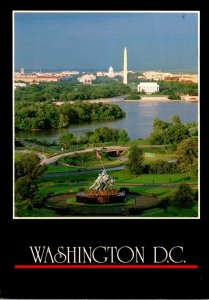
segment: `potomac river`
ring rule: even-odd
[[[148,137],[152,130],[152,126],[154,118],[157,117],[165,121],[169,121],[174,114],[180,116],[183,123],[195,121],[196,123],[198,120],[198,102],[193,103],[189,102],[177,101],[160,102],[156,101],[154,102],[146,101],[142,102],[134,101],[124,101],[120,98],[115,98],[111,99],[104,99],[107,100],[102,102],[113,102],[121,107],[126,113],[126,117],[122,119],[114,121],[94,121],[96,122],[78,124],[70,125],[69,128],[44,131],[36,132],[17,132],[16,135],[17,138],[36,138],[40,140],[57,141],[62,133],[68,131],[72,132],[77,137],[84,135],[86,131],[105,126],[116,129],[125,129],[128,133],[131,139],[145,138]]]

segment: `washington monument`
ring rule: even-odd
[[[127,84],[127,50],[125,46],[124,51],[124,59],[123,74],[123,83],[126,84]]]

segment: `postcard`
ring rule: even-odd
[[[12,137],[8,143],[10,168],[6,175],[12,189],[4,187],[5,195],[2,199],[2,225],[5,229],[0,257],[2,268],[1,297],[6,298],[69,298],[91,299],[108,298],[162,298],[207,297],[208,270],[206,264],[208,256],[202,236],[208,217],[200,179],[200,122],[202,118],[200,103],[205,94],[205,80],[201,72],[200,54],[203,46],[200,40],[201,22],[207,22],[202,8],[161,10],[88,10],[52,9],[7,8],[11,46],[6,42],[5,47],[12,54],[8,59],[12,70],[6,78],[13,84],[6,97],[10,97],[9,117],[3,131],[12,133]]]

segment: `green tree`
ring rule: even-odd
[[[32,153],[27,153],[23,155],[22,155],[21,159],[15,163],[15,178],[17,179],[20,177],[27,176],[29,179],[31,181],[37,178],[43,173],[45,169],[44,167],[40,165],[40,159],[36,154]]]
[[[153,129],[156,130],[162,130],[168,127],[168,124],[157,117],[155,117],[153,123]]]
[[[172,125],[165,129],[163,133],[162,132],[163,140],[163,144],[177,144],[181,142],[183,140],[187,138],[188,138],[189,134],[189,130],[182,124],[175,124],[177,125]]]
[[[174,125],[181,124],[181,120],[179,116],[175,115],[174,114],[171,118],[171,123]]]
[[[45,167],[40,165],[40,161],[39,157],[35,154],[31,153],[27,153],[22,156],[20,160],[15,163],[15,197],[16,201],[24,200],[27,199],[32,203],[35,197],[35,194],[37,190],[37,186],[34,182],[34,180],[38,178],[42,175],[45,170]]]
[[[165,196],[167,197],[163,197],[160,202],[159,201],[158,207],[163,209],[165,214],[167,210],[171,204],[171,200],[169,196]]]
[[[129,151],[128,158],[127,166],[130,172],[134,174],[141,174],[143,171],[143,160],[144,162],[143,152],[141,148],[136,145],[132,145],[134,146],[131,146]]]
[[[173,92],[174,91],[172,91],[168,93],[168,99],[173,100],[180,100],[181,98],[178,94]]]
[[[76,140],[74,136],[71,132],[66,132],[62,134],[61,135],[59,139],[59,142],[62,148],[67,149],[72,145],[75,144]]]
[[[189,138],[182,141],[177,147],[176,153],[178,156],[178,162],[179,168],[182,172],[186,172],[196,176],[198,175],[198,137],[194,136],[194,137]]]
[[[126,99],[129,100],[140,100],[141,98],[141,94],[137,92],[131,92]]]
[[[128,142],[129,140],[130,142],[130,139],[127,132],[125,132],[127,131],[123,129],[119,131],[119,133],[118,142],[124,144]]]
[[[191,188],[188,184],[184,183],[185,184],[180,184],[178,189],[174,194],[172,203],[174,207],[181,208],[189,208],[193,207],[194,203],[194,195]]]

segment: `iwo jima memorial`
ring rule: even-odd
[[[115,180],[109,175],[107,173],[104,167],[103,166],[103,170],[101,174],[100,173],[92,186],[90,186],[89,190],[84,192],[80,192],[76,194],[76,201],[79,202],[96,204],[115,203],[119,203],[124,202],[126,201],[125,192],[121,191],[121,192],[114,189],[114,184]]]

